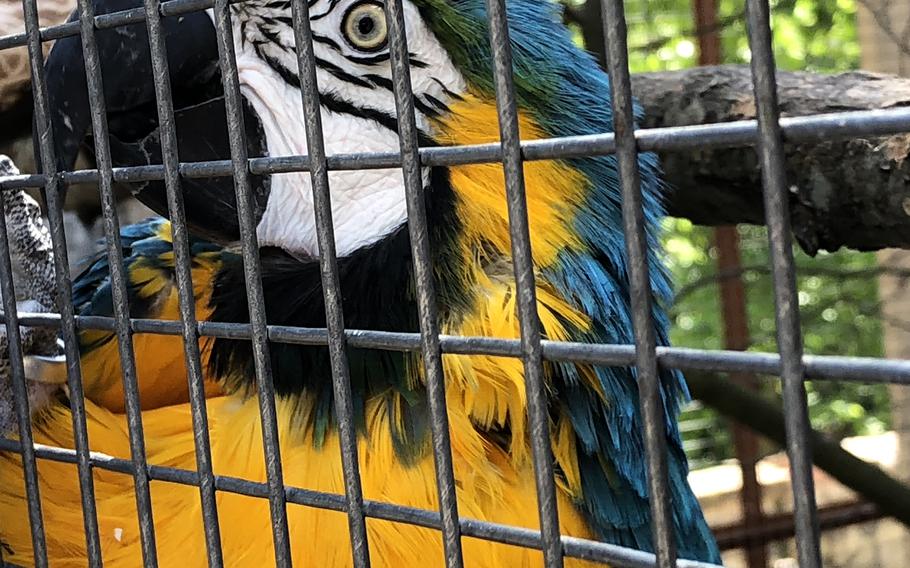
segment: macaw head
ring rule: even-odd
[[[488,143],[499,140],[487,12],[484,0],[404,0],[403,6],[418,130],[424,146]],[[329,155],[400,151],[384,6],[375,0],[318,0],[309,2],[326,149]],[[513,0],[507,3],[521,134],[524,139],[609,132],[612,128],[608,80],[592,58],[573,43],[556,3],[536,0]],[[587,248],[590,240],[614,255],[623,255],[617,174],[613,157],[560,162],[538,162],[525,165],[535,258],[544,266],[554,264],[562,251]],[[234,26],[242,91],[261,122],[270,155],[303,155],[307,153],[297,86],[297,62],[287,2],[254,2],[235,5]],[[393,234],[406,220],[404,177],[395,169],[332,171],[329,176],[338,253],[344,256]],[[435,179],[429,167],[422,171],[429,201],[433,200],[434,179],[450,182],[466,248],[509,255],[508,226],[501,167],[496,164],[448,167]],[[258,229],[261,245],[274,245],[293,252],[317,253],[309,173],[272,176]],[[651,223],[659,216],[657,172],[652,155],[642,157],[645,195]]]
[[[403,0],[418,130],[424,146],[495,142],[499,137],[485,0]],[[384,5],[378,0],[309,0],[308,5],[314,45],[326,151],[329,155],[400,151]],[[612,128],[608,80],[593,59],[573,43],[556,3],[536,0],[509,0],[507,7],[522,138],[526,139],[609,132]],[[255,0],[231,5],[232,23],[249,157],[307,155],[290,1]],[[557,162],[531,162],[525,166],[534,255],[540,267],[553,265],[561,253],[593,247],[604,251],[621,272],[623,250],[617,174],[612,156]],[[183,163],[230,158],[213,25],[205,12],[163,19],[175,112],[179,159]],[[147,34],[142,24],[97,32],[115,165],[154,165],[162,162]],[[390,236],[406,222],[404,178],[396,169],[336,171],[329,172],[337,251],[343,257]],[[501,167],[493,164],[422,170],[428,200],[433,201],[434,180],[446,180],[452,189],[465,248],[509,255],[508,228]],[[280,247],[297,256],[313,256],[317,253],[312,191],[308,172],[252,176],[253,195],[260,245]],[[57,42],[47,64],[51,115],[59,170],[70,168],[89,128],[90,116],[79,38],[65,38]],[[199,235],[226,243],[240,239],[232,178],[205,178],[188,173],[180,183],[191,229]],[[644,154],[641,160],[648,222],[653,226],[660,215],[658,178],[654,158]],[[163,181],[132,183],[134,195],[161,214],[168,215]],[[137,0],[96,0],[96,14],[133,7]]]

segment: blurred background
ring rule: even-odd
[[[722,544],[728,566],[754,568],[795,566],[789,478],[786,458],[778,445],[754,433],[757,424],[775,419],[749,406],[718,405],[718,396],[702,396],[698,385],[717,377],[690,376],[696,398],[682,416],[682,429],[692,469],[691,481]],[[677,291],[672,313],[674,344],[682,347],[776,351],[774,311],[766,232],[762,226],[704,227],[671,217],[666,222],[666,253]],[[799,299],[806,352],[810,354],[910,358],[910,252],[893,250],[867,253],[845,250],[808,255],[796,247]],[[780,69],[830,73],[861,69],[910,75],[910,0],[772,0],[775,58]],[[632,73],[669,71],[710,64],[749,64],[743,0],[627,0]],[[910,387],[824,381],[808,383],[811,418],[815,429],[853,454],[906,481],[910,480]],[[900,522],[883,518],[874,502],[849,490],[819,469],[816,478],[826,567],[903,567],[910,564],[910,533]],[[24,49],[0,51],[0,153],[9,154],[24,172],[33,171],[28,67]],[[102,236],[96,188],[78,187],[68,194],[67,234],[72,264],[97,249],[96,240]],[[599,1],[564,0],[566,21],[589,50],[603,54]],[[779,404],[779,382],[769,377],[739,375],[714,382],[736,384],[756,400]],[[20,2],[0,0],[0,36],[23,31]],[[61,23],[71,10],[73,0],[38,0],[43,26]],[[138,220],[150,214],[121,188],[121,224]]]
[[[788,514],[792,509],[786,457],[778,447],[724,416],[707,403],[695,400],[681,417],[686,447],[693,469],[691,479],[724,548],[728,566],[796,566],[794,542],[779,529],[790,529]],[[766,229],[756,226],[709,228],[672,218],[667,220],[666,250],[676,286],[672,338],[675,345],[710,349],[727,348],[772,351],[776,349],[774,311]],[[871,253],[842,250],[811,257],[795,246],[802,328],[806,353],[899,358],[910,357],[910,251],[889,250]],[[779,69],[832,73],[860,69],[898,74],[910,73],[910,0],[771,0],[774,53]],[[703,64],[748,64],[750,59],[742,0],[628,0],[626,6],[629,25],[630,59],[633,73],[683,69]],[[854,454],[906,480],[910,479],[910,387],[824,381],[807,384],[812,426]],[[900,567],[910,565],[910,532],[897,521],[873,519],[875,509],[822,472],[816,471],[817,497],[822,512],[824,565],[834,567]],[[592,38],[590,19],[597,17],[597,1],[571,3],[571,19],[581,37]],[[779,382],[762,377],[739,376],[733,378],[767,397],[779,399]]]

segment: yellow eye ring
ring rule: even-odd
[[[351,46],[362,51],[375,51],[385,47],[388,29],[382,5],[372,1],[356,3],[348,10],[343,19],[342,28],[342,34]]]

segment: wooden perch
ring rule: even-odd
[[[862,250],[876,250],[888,247],[910,247],[910,134],[900,134],[887,137],[786,145],[788,181],[793,185],[791,212],[794,235],[805,251],[812,254],[822,249],[831,251],[846,247]],[[669,213],[707,226],[743,223],[764,224],[760,170],[754,148],[737,148],[663,153],[661,157],[668,181],[675,190],[669,201]],[[633,91],[646,111],[645,127],[681,126],[724,122],[756,118],[749,67],[745,66],[717,66],[633,76]],[[783,116],[795,116],[859,110],[886,109],[910,105],[910,79],[864,72],[824,75],[802,72],[778,72],[779,96]]]

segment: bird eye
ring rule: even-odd
[[[343,18],[342,32],[348,42],[357,49],[363,51],[376,51],[385,45],[387,37],[387,26],[384,12],[381,4],[374,2],[360,2],[350,8]]]

